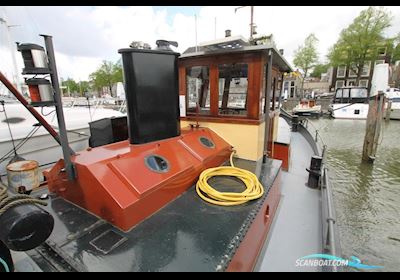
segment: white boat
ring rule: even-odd
[[[394,97],[396,98],[392,98],[392,105],[390,119],[396,120],[400,120],[400,97]]]
[[[41,166],[49,165],[62,157],[62,151],[60,146],[44,128],[33,126],[38,122],[21,103],[6,103],[5,107],[8,119],[6,120],[4,112],[0,112],[0,175],[6,175],[6,167],[9,162],[14,156],[13,145],[7,122],[9,122],[11,131],[17,151],[18,155],[26,159],[38,161]],[[112,109],[94,108],[89,112],[88,108],[80,107],[64,107],[64,112],[68,134],[68,138],[71,148],[75,151],[81,151],[87,148],[90,135],[89,122],[105,118],[124,116],[121,112]],[[35,109],[41,113],[48,122],[57,130],[57,119],[54,107],[45,107],[44,109]],[[36,132],[26,140],[26,138],[30,133]]]
[[[386,96],[392,103],[391,108],[390,119],[396,120],[400,120],[400,89],[395,88],[391,88],[386,91]]]
[[[292,110],[294,115],[309,116],[319,116],[322,114],[322,110],[321,105],[316,105],[315,100],[308,100],[304,99],[306,100],[301,100],[297,106]]]
[[[369,107],[369,94],[367,88],[363,87],[345,87],[341,88],[338,88],[335,93],[334,98],[329,110],[333,118],[342,119],[367,119]]]

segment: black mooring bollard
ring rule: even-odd
[[[296,132],[298,131],[299,117],[295,115],[295,116],[292,117],[292,132]]]
[[[322,173],[321,166],[322,168],[322,157],[318,156],[312,156],[311,161],[310,167],[309,169],[305,169],[309,172],[308,185],[308,187],[312,188],[316,188],[315,189],[319,187],[319,180]]]
[[[12,257],[10,251],[6,245],[2,242],[0,240],[0,259],[1,257],[0,264],[0,272],[12,272],[14,271],[14,267]]]

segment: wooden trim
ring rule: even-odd
[[[259,125],[261,124],[265,121],[261,119],[256,119],[240,118],[228,116],[221,116],[217,117],[200,115],[199,116],[192,115],[188,116],[179,118],[184,121],[193,121],[217,123],[223,123],[240,124]]]
[[[186,68],[184,67],[179,67],[179,95],[186,95]]]
[[[215,63],[210,66],[210,110],[211,116],[218,116],[218,110],[219,112],[218,105],[218,97],[219,99],[218,90],[218,82],[219,78],[218,67]]]

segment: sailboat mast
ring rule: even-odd
[[[22,92],[22,90],[20,82],[18,68],[16,60],[16,49],[15,45],[12,41],[11,33],[9,29],[18,25],[8,25],[7,19],[5,17],[5,12],[2,13],[4,14],[0,16],[0,24],[4,24],[6,34],[9,47],[11,54],[12,63],[13,71],[13,82],[15,87],[21,92]]]

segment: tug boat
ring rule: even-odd
[[[32,191],[31,196],[42,198],[47,205],[34,205],[37,212],[54,218],[37,239],[35,225],[18,221],[24,231],[17,233],[23,244],[17,253],[9,236],[13,234],[8,228],[11,218],[18,219],[18,212],[6,212],[0,218],[0,228],[7,228],[0,236],[0,244],[5,250],[12,249],[12,260],[7,263],[9,270],[22,271],[323,271],[336,271],[338,267],[296,267],[296,259],[312,254],[321,253],[341,256],[327,171],[323,163],[324,149],[315,143],[315,138],[304,126],[274,104],[279,83],[284,72],[291,72],[292,68],[273,45],[252,45],[239,37],[231,37],[202,44],[200,48],[190,48],[180,55],[169,48],[177,43],[159,40],[155,50],[134,47],[121,49],[126,97],[129,140],[115,141],[81,151],[59,161],[44,173],[46,183]],[[212,193],[204,190],[200,179],[221,167],[225,170],[230,165],[230,170],[251,172],[262,186],[262,192],[250,201],[244,185],[249,177],[237,177],[235,172],[204,179],[212,188]],[[227,204],[219,198],[221,194],[247,200]],[[20,205],[13,209],[20,210],[28,205]],[[10,85],[9,90],[18,94]]]

